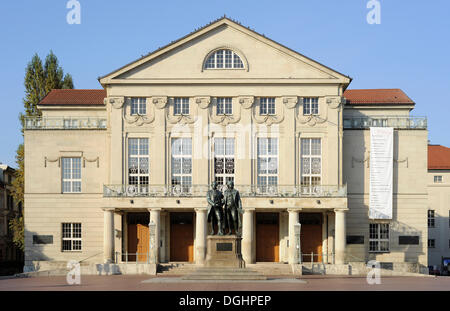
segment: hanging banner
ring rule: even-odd
[[[379,127],[370,127],[370,185],[369,208],[369,219],[392,219],[393,175],[393,128]]]

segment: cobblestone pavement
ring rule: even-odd
[[[407,291],[450,291],[450,277],[381,277],[381,285],[369,285],[364,277],[318,276],[303,276],[297,279],[282,277],[271,277],[266,281],[185,281],[178,277],[155,277],[142,275],[136,276],[114,275],[116,276],[81,276],[81,285],[68,285],[64,276],[50,277],[0,279],[0,291],[96,291],[100,290],[113,291],[319,291],[323,290],[334,291],[394,291],[398,290]]]

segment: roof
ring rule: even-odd
[[[208,32],[224,24],[231,25],[242,30],[247,30],[252,33],[265,39],[272,43],[292,52],[316,64],[348,79],[348,83],[345,87],[352,81],[351,77],[337,71],[314,60],[267,37],[263,34],[257,32],[249,27],[245,27],[239,22],[229,18],[224,15],[224,16],[217,19],[199,28],[176,40],[172,41],[168,44],[140,57],[140,58],[125,65],[105,75],[98,77],[99,82],[103,84],[102,80],[108,77],[114,77],[142,64],[143,63],[157,56],[159,52],[164,53],[169,51],[177,46],[177,44],[183,44],[183,41],[191,37],[198,35],[204,31]]]
[[[428,145],[428,169],[431,170],[446,170],[450,169],[450,148],[444,147],[446,146],[436,145]]]
[[[346,103],[350,105],[355,104],[401,104],[414,105],[415,103],[400,89],[349,89],[344,92],[344,96],[346,99]]]
[[[101,89],[53,89],[43,98],[39,104],[44,106],[61,105],[74,105],[93,106],[104,105],[104,99],[107,95],[105,90]]]

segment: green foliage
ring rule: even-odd
[[[37,107],[40,101],[53,89],[74,89],[74,86],[71,74],[64,75],[63,69],[59,66],[58,59],[51,50],[45,59],[44,65],[39,57],[36,53],[27,65],[24,82],[25,90],[25,96],[23,100],[24,108],[24,113],[20,113],[19,117],[22,125],[22,135],[25,122],[25,117],[41,116],[41,113]],[[18,166],[13,183],[13,188],[12,195],[17,203],[21,202],[24,208],[24,184],[25,180],[24,159],[24,145],[20,144],[16,152],[16,162]],[[9,225],[13,233],[13,241],[18,248],[24,249],[24,221],[23,214],[10,221]]]

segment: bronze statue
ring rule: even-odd
[[[222,209],[223,203],[223,195],[221,191],[217,190],[217,182],[212,182],[211,187],[212,189],[207,192],[206,198],[208,203],[208,207],[207,214],[208,222],[212,222],[212,229],[210,235],[215,235],[214,228],[215,224],[217,224],[218,230],[218,235],[224,235],[223,230],[223,220],[224,218]]]
[[[243,213],[242,204],[239,193],[234,187],[234,181],[227,181],[227,188],[224,192],[224,201],[225,217],[227,225],[228,231],[228,235],[232,235],[233,228],[236,234],[236,235],[240,236],[241,232],[241,225],[240,214]]]

